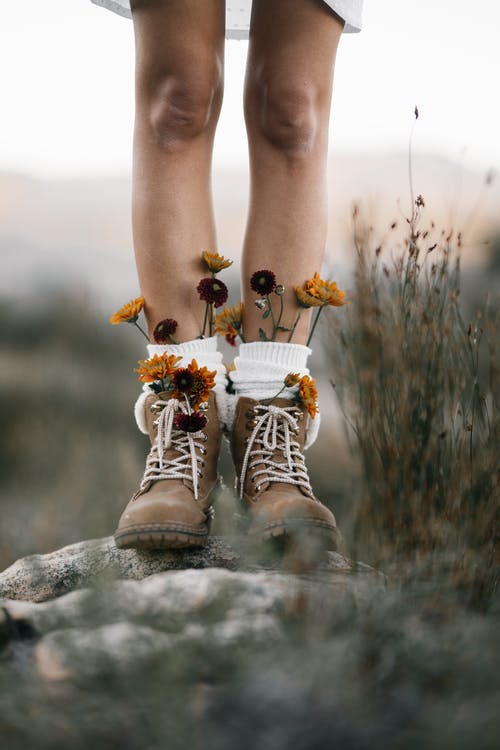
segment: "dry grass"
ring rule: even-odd
[[[375,244],[370,228],[362,222],[356,207],[353,212],[357,264],[350,304],[344,316],[336,316],[330,326],[328,347],[335,390],[346,420],[349,443],[360,467],[361,478],[352,512],[349,536],[356,551],[378,564],[449,561],[454,574],[480,586],[471,596],[481,596],[481,586],[496,587],[495,546],[498,542],[500,511],[500,374],[498,354],[499,303],[488,294],[478,302],[471,322],[465,321],[461,302],[460,235],[437,230],[433,225],[421,229],[421,197],[417,198],[403,243],[391,240],[391,230],[381,244]]]

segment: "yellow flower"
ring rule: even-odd
[[[286,387],[291,388],[296,385],[300,381],[300,377],[302,377],[297,373],[288,373],[284,380],[284,383]]]
[[[183,358],[172,355],[168,355],[166,352],[159,355],[156,354],[148,360],[138,360],[139,367],[134,370],[138,375],[139,381],[146,383],[151,383],[159,380],[163,381],[171,377],[177,364]]]
[[[140,313],[144,307],[145,301],[143,297],[141,296],[125,304],[108,319],[111,324],[120,324],[126,322],[131,323],[135,323]]]
[[[307,375],[301,377],[299,383],[299,397],[303,404],[305,405],[309,415],[312,419],[319,411],[317,404],[317,390],[315,386],[315,380]]]
[[[329,305],[334,306],[341,306],[346,304],[345,298],[346,294],[338,288],[337,283],[322,279],[316,271],[312,279],[305,281],[302,287],[294,287],[294,289],[299,305],[303,307],[316,307]]]
[[[225,336],[226,340],[232,345],[235,346],[235,341],[242,324],[243,307],[241,302],[234,306],[225,306],[222,311],[215,316],[215,333],[221,336]]]
[[[307,283],[306,281],[302,287],[298,286],[294,286],[293,288],[296,295],[298,304],[302,307],[306,308],[315,307],[321,307],[323,304],[319,298],[314,296],[304,289]]]
[[[192,408],[195,409],[203,402],[208,400],[210,391],[215,385],[215,379],[216,371],[209,371],[206,366],[199,367],[196,360],[193,358],[187,369],[193,374],[193,384],[190,391],[190,399],[193,399]]]
[[[217,253],[211,253],[207,251],[202,251],[202,257],[206,264],[210,272],[216,273],[232,265],[233,261],[225,258],[221,255]]]
[[[174,394],[174,398],[182,399],[184,396],[188,397],[191,406],[194,410],[203,402],[208,400],[210,390],[214,387],[216,371],[209,371],[206,366],[199,367],[196,360],[192,359],[191,363],[185,368],[178,368],[173,375]]]

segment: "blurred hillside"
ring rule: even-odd
[[[72,286],[89,289],[95,292],[97,304],[113,307],[137,291],[130,216],[131,176],[102,179],[68,179],[40,180],[25,175],[0,172],[0,249],[2,260],[0,294],[7,296],[29,294],[42,286],[46,288]],[[407,155],[403,153],[371,154],[334,153],[329,159],[329,179],[330,211],[327,256],[337,279],[344,282],[353,262],[351,208],[354,201],[361,202],[364,215],[373,223],[375,236],[382,237],[391,221],[398,221],[403,231],[409,203]],[[500,234],[500,184],[495,181],[487,188],[484,174],[463,169],[460,165],[432,155],[414,155],[414,194],[421,193],[431,208],[424,217],[445,230],[464,231],[463,263],[476,265],[483,260],[485,238]],[[213,183],[220,251],[235,259],[239,258],[246,217],[248,194],[248,175],[244,169],[219,169],[214,172]]]

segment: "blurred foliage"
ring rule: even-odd
[[[500,312],[495,276],[482,276],[478,287],[468,289],[468,299],[462,301],[460,263],[461,237],[434,227],[421,228],[418,200],[404,240],[388,257],[386,242],[375,246],[370,227],[365,225],[354,208],[355,244],[358,256],[353,291],[345,315],[333,318],[327,349],[336,393],[345,418],[349,443],[361,469],[351,516],[350,541],[364,558],[385,566],[402,562],[451,566],[451,575],[470,585],[469,595],[481,601],[486,589],[492,594],[498,583],[498,550],[500,513],[500,366],[498,349]]]
[[[68,290],[43,297],[35,303],[29,300],[2,306],[0,336],[2,357],[0,399],[3,427],[0,436],[0,484],[3,521],[0,533],[0,568],[22,555],[52,549],[84,538],[109,534],[126,499],[131,494],[142,471],[147,438],[136,431],[132,408],[138,389],[132,369],[143,350],[133,338],[111,329],[83,298]]]

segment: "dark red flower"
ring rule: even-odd
[[[175,334],[178,324],[176,320],[167,318],[159,322],[155,328],[153,334],[154,341],[158,344],[172,343],[171,337]]]
[[[204,428],[207,422],[207,417],[199,412],[195,411],[190,414],[178,413],[174,418],[174,424],[177,429],[187,432],[192,433],[198,432]]]
[[[215,308],[222,306],[228,300],[228,290],[226,285],[217,278],[202,278],[197,286],[197,290],[200,296],[200,299],[210,304],[213,304]]]
[[[258,270],[251,276],[250,283],[252,290],[262,296],[270,294],[274,289],[276,285],[276,276],[272,271],[266,270]]]
[[[177,368],[173,373],[172,377],[175,390],[180,393],[190,393],[193,387],[194,383],[194,376],[192,372],[187,368]]]

